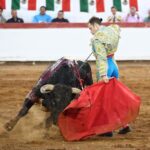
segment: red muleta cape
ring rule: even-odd
[[[140,104],[140,99],[141,98],[136,95],[129,89],[119,81],[117,79],[113,78],[114,79],[110,79],[109,83],[99,82],[85,88],[80,94],[79,98],[76,99],[72,101],[64,111],[59,115],[58,124],[62,134],[66,140],[71,141],[84,139],[90,136],[98,134],[102,134],[111,131],[115,130],[135,120],[139,112]]]

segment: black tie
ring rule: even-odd
[[[113,22],[117,21],[116,20],[116,17],[114,15]]]

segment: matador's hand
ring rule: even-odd
[[[109,78],[107,76],[103,76],[102,79],[105,83],[108,83],[109,82]]]

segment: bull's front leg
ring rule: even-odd
[[[48,114],[48,116],[45,121],[45,129],[49,129],[52,125],[53,121],[52,119],[52,115],[50,111]]]
[[[21,117],[17,115],[18,116],[16,116],[12,119],[7,122],[4,126],[4,127],[7,131],[11,131],[20,119]]]
[[[27,114],[29,109],[32,107],[33,103],[30,99],[26,99],[23,106],[17,115],[18,116],[16,116],[4,125],[4,127],[7,131],[11,131],[15,126],[20,119]]]
[[[44,124],[45,133],[44,134],[44,138],[49,139],[49,135],[50,127],[52,126],[53,122],[52,116],[51,112],[47,112],[46,117]]]

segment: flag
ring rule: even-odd
[[[0,8],[6,9],[5,8],[5,0],[0,0]]]
[[[138,12],[138,4],[137,0],[130,0],[129,2],[130,8],[133,7],[135,7]]]
[[[62,0],[57,2],[61,2],[57,4],[55,1],[56,0],[43,0],[42,3],[43,5],[44,3],[48,11],[49,10],[53,11],[57,10],[55,11],[61,10],[66,11],[70,11],[70,0]],[[14,9],[22,9],[22,7],[24,8],[27,4],[27,8],[25,9],[32,10],[36,10],[37,4],[39,1],[40,0],[25,0],[25,2],[24,2],[21,0],[12,0],[11,8]],[[0,0],[1,1],[6,1],[4,0]]]
[[[122,7],[121,0],[113,0],[113,6],[115,6],[118,11],[122,11]]]
[[[65,11],[70,11],[71,9],[71,4],[73,7],[75,2],[76,4],[77,2],[79,7],[76,9],[80,9],[77,11],[84,12],[92,13],[97,12],[106,12],[108,6],[111,7],[111,6],[115,6],[116,7],[118,11],[122,11],[123,12],[125,8],[129,9],[130,7],[134,7],[138,10],[137,11],[139,10],[139,5],[138,0],[128,0],[128,1],[127,5],[124,5],[123,0],[111,0],[108,2],[104,0],[77,0],[74,2],[74,0],[0,0],[0,7],[1,7],[5,9],[9,7],[13,9],[36,10],[41,6],[46,6],[47,8],[47,10],[54,11],[62,10]],[[11,7],[8,5],[6,4],[10,3]]]
[[[25,8],[23,6],[25,6],[26,8],[26,4],[27,4],[27,8],[25,9],[32,10],[36,10],[36,1],[38,0],[29,0],[24,2],[20,0],[12,0],[11,8],[17,10],[23,8],[21,7]]]
[[[36,10],[36,0],[28,0],[28,10]]]
[[[95,8],[96,12],[104,12],[105,11],[104,6],[104,0],[97,0],[93,1],[95,0],[91,1],[90,2],[89,4],[89,0],[80,0],[80,11],[83,12],[89,12],[89,9],[91,8],[88,8],[92,6],[90,5],[95,5]]]
[[[70,11],[70,0],[63,0],[62,6],[62,10],[65,11]]]
[[[113,6],[115,6],[116,7],[118,11],[122,11],[122,1],[120,0],[113,0]],[[138,12],[138,0],[129,0],[129,8],[134,7],[135,7]]]
[[[54,10],[54,0],[46,0],[46,6],[47,10]]]
[[[97,12],[104,12],[105,11],[104,6],[104,0],[96,0],[96,8]]]
[[[83,12],[88,12],[89,8],[88,0],[80,0],[80,11]]]
[[[20,9],[20,0],[12,0],[12,3],[11,8],[16,10],[19,9]]]
[[[46,6],[47,10],[49,10],[53,11],[57,8],[57,4],[59,8],[59,10],[67,11],[70,11],[70,0],[62,0],[57,2],[59,2],[58,5],[55,1],[56,0],[46,0]]]

